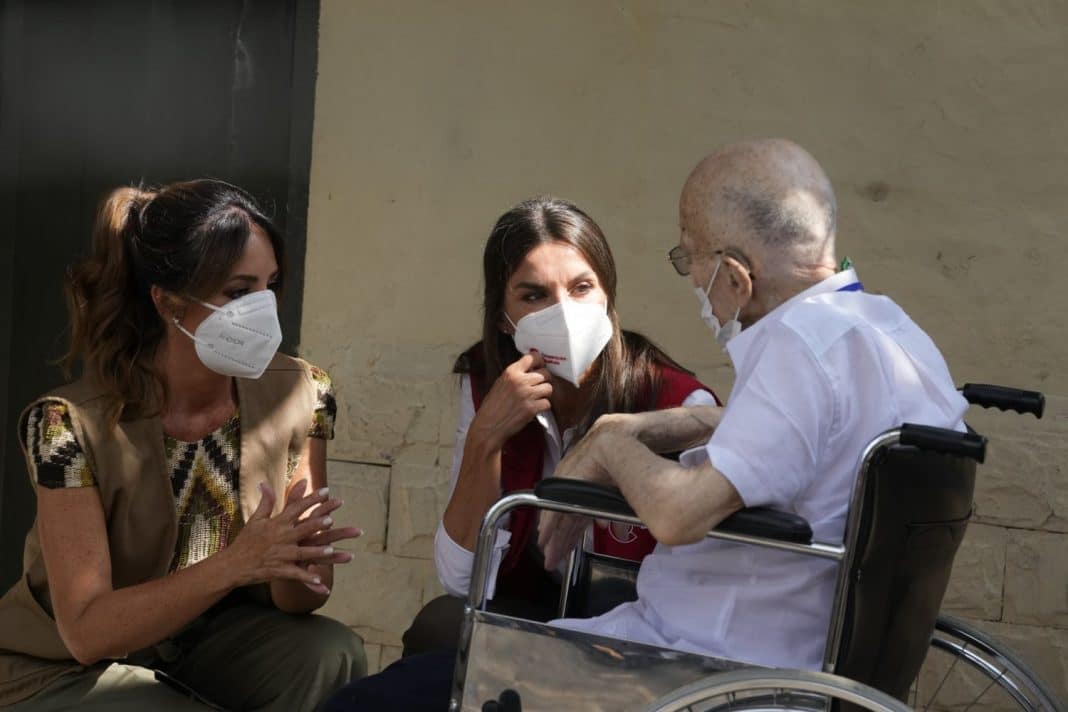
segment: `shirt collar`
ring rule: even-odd
[[[849,268],[836,273],[795,295],[785,302],[781,304],[728,342],[726,350],[736,370],[745,359],[748,352],[760,333],[770,325],[780,320],[785,313],[794,305],[806,299],[823,294],[836,291],[859,281],[855,269]]]

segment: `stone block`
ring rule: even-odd
[[[391,556],[387,554],[370,552],[356,552],[353,562],[335,569],[335,583],[333,593],[321,612],[342,622],[356,630],[366,643],[397,646],[403,633],[423,604],[425,591],[436,583],[436,574],[432,561]]]
[[[450,407],[448,399],[442,397],[442,382],[452,378],[446,373],[433,380],[423,380],[416,378],[394,379],[372,374],[354,377],[344,392],[338,395],[339,413],[334,451],[339,458],[356,460],[390,462],[401,458],[433,465],[437,455],[436,449],[440,442],[441,420]]]
[[[1010,623],[1021,623],[1068,628],[1068,542],[1065,535],[1059,533],[1011,530],[1007,554],[1004,613],[1003,621]]]
[[[1032,670],[1061,701],[1068,700],[1068,630],[1063,629],[981,621],[969,621],[988,633],[1015,653],[1022,663]]]
[[[345,502],[335,516],[339,526],[355,526],[363,529],[364,535],[352,542],[343,542],[340,546],[346,550],[383,552],[386,544],[386,538],[390,468],[385,466],[335,460],[329,460],[328,465],[328,481],[333,496],[339,497]]]
[[[398,463],[393,469],[390,487],[390,505],[387,550],[390,554],[408,557],[433,558],[433,538],[447,501],[449,478],[448,470],[441,467]]]
[[[954,615],[991,620],[999,620],[1001,615],[1008,531],[1002,528],[973,523],[969,526],[964,540],[955,558],[953,572],[942,605],[943,610]]]
[[[989,677],[978,672],[976,668],[945,652],[931,648],[921,671],[918,685],[907,700],[911,708],[941,712],[960,712],[966,709],[976,712],[1000,712],[1019,709],[1008,694],[996,685],[991,685]],[[994,638],[1000,651],[1006,649],[1017,657],[1025,668],[1040,679],[1053,694],[1063,696],[1065,689],[1065,665],[1068,660],[1068,638],[1063,631],[1026,626],[1015,626],[986,621],[964,620]]]
[[[1007,526],[1068,532],[1068,440],[1068,397],[1047,394],[1045,415],[1041,421],[1032,417],[973,408],[967,414],[970,424],[990,439],[987,461],[979,470],[976,489],[976,516],[979,521]]]

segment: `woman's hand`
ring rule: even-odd
[[[228,567],[235,579],[234,586],[266,582],[272,579],[286,579],[299,581],[310,587],[320,586],[323,580],[308,564],[334,564],[339,553],[334,550],[331,542],[354,536],[343,534],[335,538],[323,533],[332,523],[328,514],[318,514],[301,519],[302,515],[314,507],[318,509],[328,501],[328,490],[324,488],[305,496],[306,482],[300,481],[292,488],[284,509],[276,515],[271,515],[276,496],[267,484],[260,485],[262,495],[260,503],[232,543],[217,555],[227,557]]]
[[[540,354],[534,351],[523,356],[506,368],[496,380],[484,399],[470,427],[469,436],[473,434],[480,438],[491,450],[500,450],[506,441],[525,427],[535,415],[550,409],[550,398],[552,394],[551,377]]]
[[[339,541],[358,538],[363,533],[361,529],[355,527],[333,528],[334,520],[331,514],[344,504],[340,499],[331,498],[306,513],[306,519],[316,519],[322,522],[322,528],[297,542],[299,547],[329,547]],[[319,568],[322,563],[341,564],[350,562],[353,557],[350,552],[336,550],[324,561],[312,562],[307,560],[297,564],[306,568],[314,575],[319,575],[321,582],[317,584],[305,583],[306,587],[319,594],[328,595],[331,591],[322,578],[323,570]],[[298,501],[306,488],[302,481],[295,484],[290,490],[287,497],[287,505]]]

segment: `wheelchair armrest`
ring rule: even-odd
[[[746,535],[796,543],[809,544],[812,540],[812,531],[808,522],[798,515],[762,507],[754,507],[738,511],[720,523],[717,530],[735,534]],[[617,488],[573,479],[552,477],[543,479],[535,485],[534,492],[538,497],[564,503],[594,508],[630,516],[636,515]]]
[[[618,488],[567,478],[548,477],[541,480],[534,486],[534,493],[541,498],[559,502],[598,509],[629,516],[636,516],[634,511],[627,502]]]
[[[765,507],[753,507],[740,510],[721,522],[716,530],[802,544],[812,544],[813,533],[809,524],[802,516]]]

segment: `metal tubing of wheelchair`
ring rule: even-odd
[[[524,506],[644,526],[639,517],[541,498],[529,491],[519,491],[504,497],[491,506],[484,517],[478,537],[467,604],[475,609],[482,609],[485,604],[485,591],[489,576],[489,566],[498,528],[502,517],[512,510]],[[710,530],[705,537],[788,551],[838,561],[842,561],[846,550],[841,546],[822,543],[802,544],[739,534]]]
[[[849,505],[845,535],[843,539],[844,555],[840,561],[824,659],[823,671],[830,673],[836,672],[837,662],[845,616],[846,594],[848,587],[849,572],[856,554],[856,542],[858,538],[862,504],[866,487],[868,474],[872,460],[877,453],[884,448],[898,444],[900,440],[900,429],[895,428],[884,432],[869,443],[861,455],[858,473]]]

